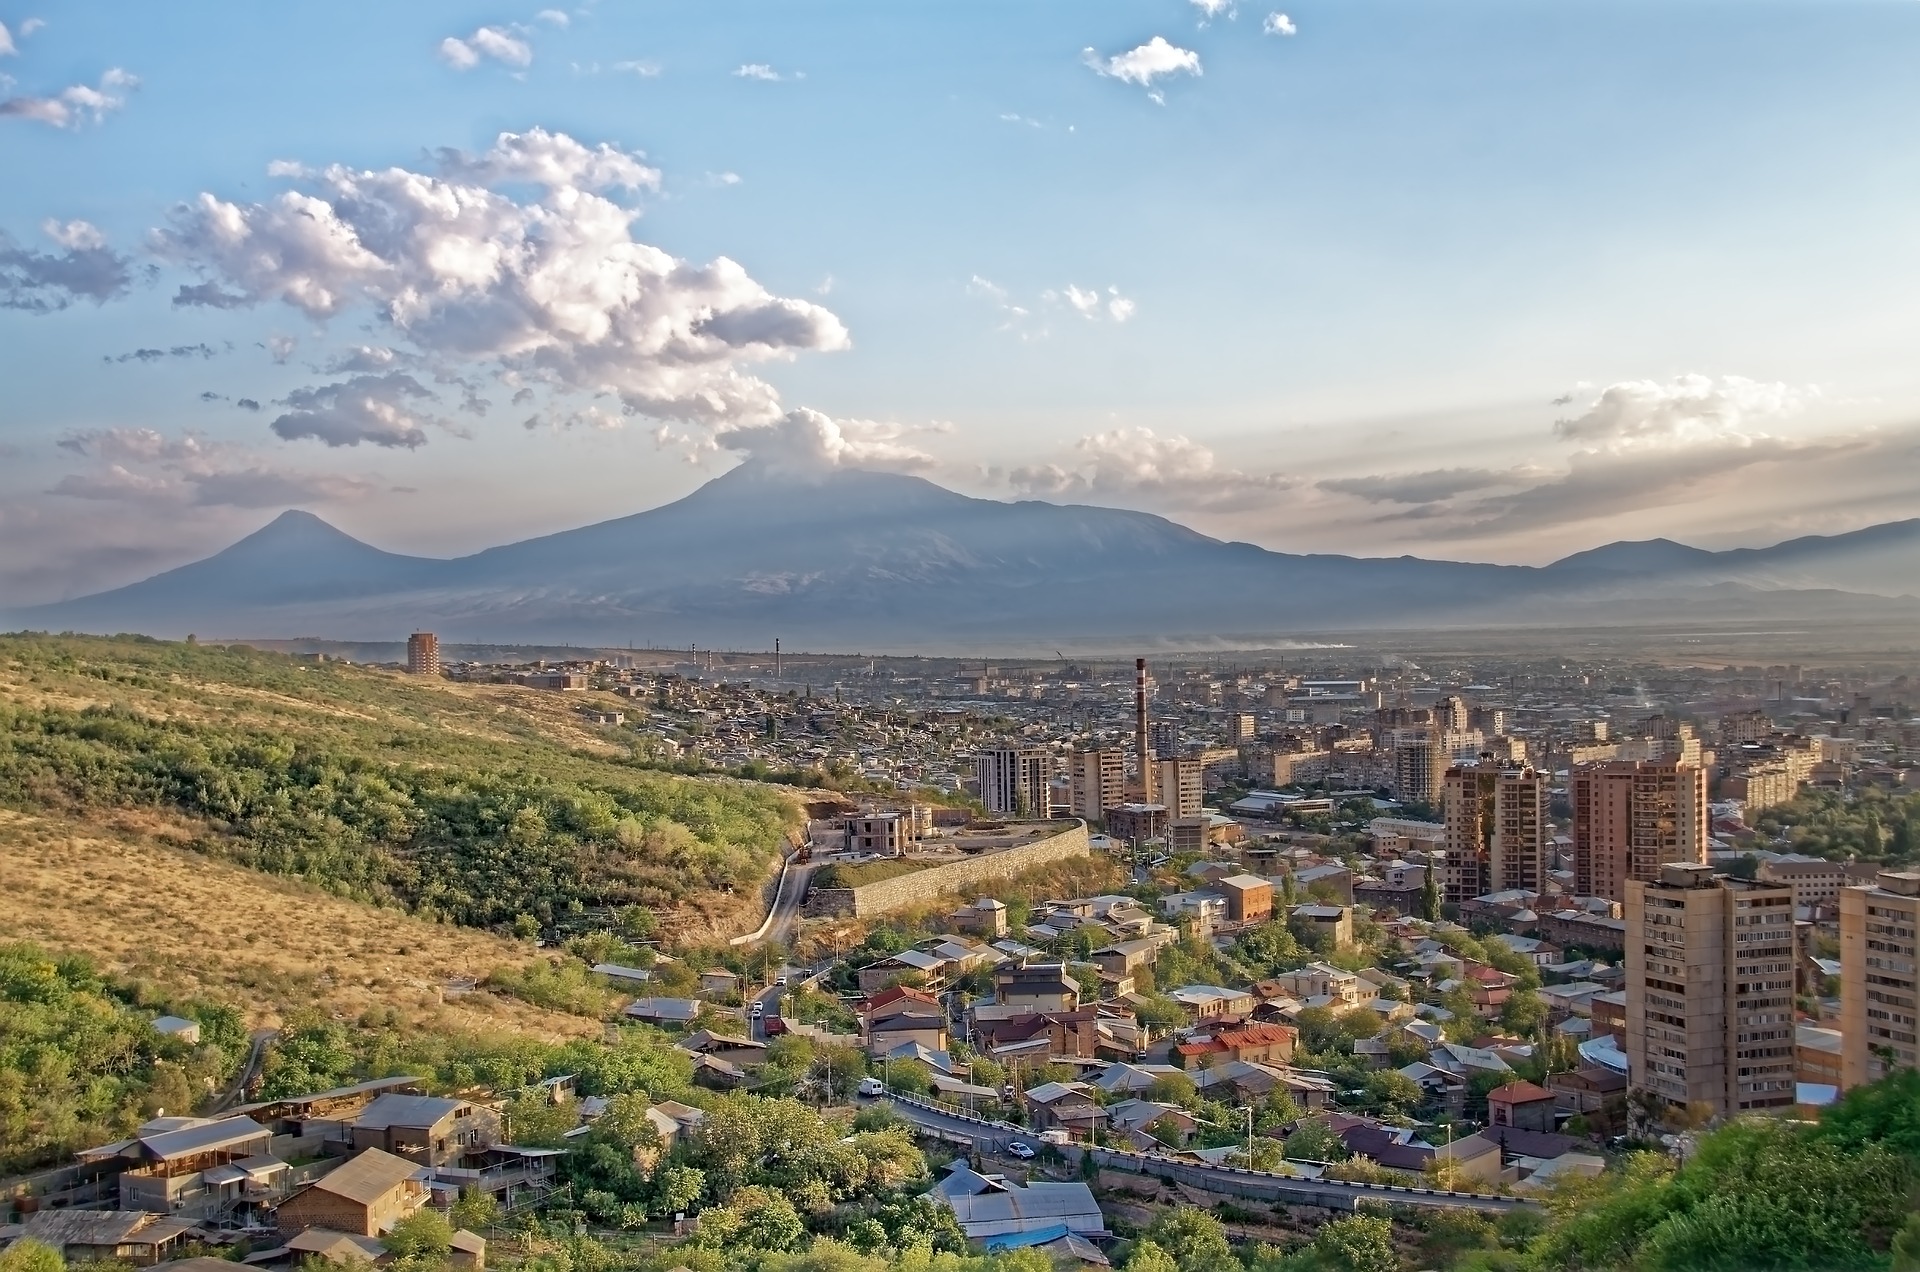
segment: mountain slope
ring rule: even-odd
[[[799,647],[945,648],[1217,637],[1250,640],[1301,630],[1551,620],[1568,604],[1619,612],[1696,603],[1703,587],[1725,583],[1760,594],[1758,609],[1810,609],[1813,599],[1771,594],[1780,588],[1902,593],[1904,586],[1868,587],[1863,580],[1920,579],[1920,521],[1742,553],[1711,553],[1663,540],[1608,545],[1541,569],[1427,560],[1288,554],[1211,538],[1155,515],[1106,508],[972,499],[915,477],[849,470],[800,475],[747,463],[667,506],[442,562],[382,553],[304,514],[290,514],[221,554],[129,587],[13,616],[31,627],[376,640],[424,626],[453,641],[766,646],[778,634]]]

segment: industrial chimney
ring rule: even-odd
[[[1154,796],[1153,756],[1149,745],[1147,699],[1147,674],[1145,657],[1136,658],[1136,747],[1143,803],[1152,803]]]

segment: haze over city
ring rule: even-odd
[[[1756,546],[1911,516],[1916,492],[1916,169],[1911,140],[1920,9],[1903,5],[1151,3],[913,6],[610,3],[524,11],[463,5],[139,8],[13,5],[0,38],[0,334],[8,381],[0,428],[0,590],[11,605],[77,597],[204,556],[296,506],[391,551],[445,557],[662,505],[753,455],[795,473],[834,467],[914,472],[967,494],[1139,509],[1271,549],[1539,564],[1611,540],[1668,536],[1702,547]]]

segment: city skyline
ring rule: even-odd
[[[106,588],[200,556],[295,505],[395,551],[444,556],[669,503],[749,454],[778,464],[909,470],[971,495],[1132,507],[1273,549],[1536,563],[1612,540],[1668,536],[1707,547],[1750,545],[1898,519],[1914,512],[1917,387],[1900,336],[1913,328],[1917,246],[1897,215],[1920,182],[1898,130],[1920,91],[1899,69],[1920,42],[1920,13],[1895,5],[1466,7],[1158,3],[955,11],[615,4],[553,9],[89,14],[49,5],[0,9],[0,144],[16,177],[0,195],[0,289],[11,407],[0,419],[0,588],[22,603]]]

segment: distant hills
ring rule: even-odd
[[[1216,641],[1245,645],[1299,633],[1416,627],[1625,622],[1704,616],[1769,618],[1920,617],[1920,518],[1839,535],[1795,539],[1768,548],[1710,552],[1665,540],[1612,543],[1538,568],[1399,558],[1288,554],[1211,538],[1158,516],[1110,508],[972,499],[916,477],[845,469],[799,477],[748,462],[671,505],[446,561],[383,552],[304,512],[291,511],[220,553],[123,588],[4,615],[9,627],[157,635],[387,640],[424,627],[451,641],[764,648],[780,635],[790,648],[961,650]]]

